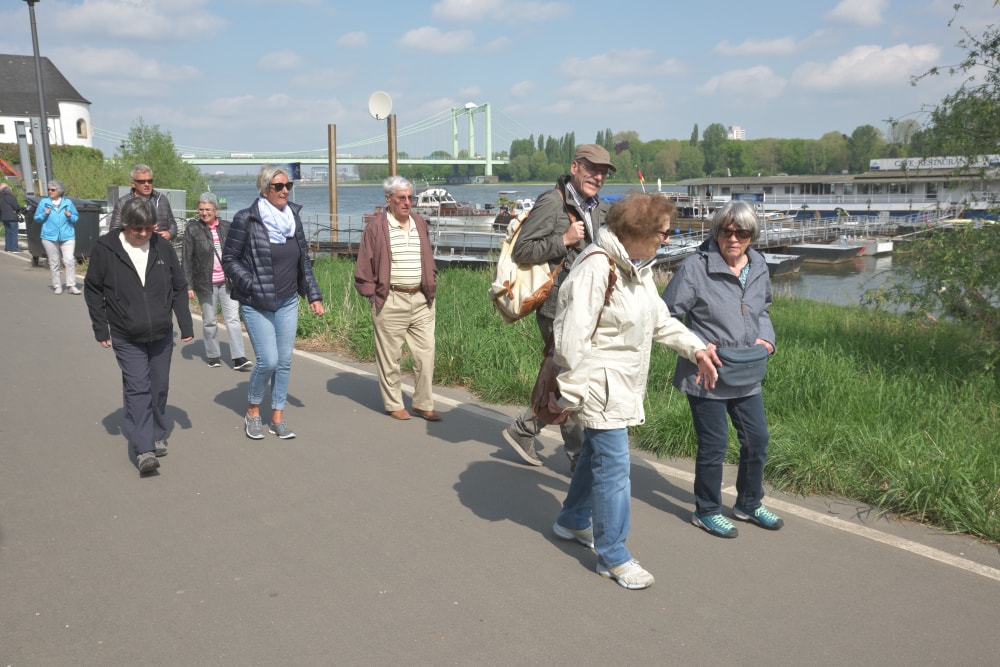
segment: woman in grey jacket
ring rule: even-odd
[[[761,254],[750,247],[760,234],[759,219],[751,204],[732,200],[715,212],[708,238],[695,254],[683,261],[662,295],[672,315],[679,318],[706,344],[713,343],[719,348],[764,346],[770,355],[775,352],[775,334],[768,310],[772,302],[771,286],[766,262]],[[721,489],[724,459],[728,445],[727,413],[735,429],[740,443],[740,458],[737,476],[737,496],[733,511],[733,518],[754,523],[770,530],[780,529],[784,522],[763,505],[763,474],[769,439],[760,382],[745,386],[728,386],[722,382],[710,389],[696,383],[697,369],[685,359],[678,358],[673,385],[687,394],[698,441],[694,490],[697,505],[691,522],[718,537],[736,538],[739,530],[721,513]]]

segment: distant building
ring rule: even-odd
[[[727,130],[727,138],[731,140],[739,140],[741,141],[746,140],[746,133],[744,129],[740,126],[736,125],[730,125]]]
[[[93,147],[93,128],[90,115],[90,102],[81,95],[49,60],[43,57],[41,64],[50,145],[73,145]],[[15,121],[23,121],[30,125],[30,117],[40,117],[39,101],[34,57],[0,54],[0,143],[16,143]],[[28,142],[33,139],[28,131]]]

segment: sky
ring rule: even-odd
[[[958,64],[964,51],[956,46],[963,26],[975,34],[1000,17],[993,0],[968,0],[952,26],[954,0],[711,0],[699,2],[632,1],[460,0],[393,2],[303,0],[38,0],[35,9],[40,49],[91,104],[91,122],[102,136],[125,135],[138,118],[171,134],[175,145],[238,152],[323,150],[327,145],[327,125],[336,124],[338,146],[385,136],[386,124],[369,116],[368,99],[376,90],[389,94],[399,130],[469,103],[491,105],[495,150],[507,149],[512,139],[573,133],[578,144],[594,141],[599,131],[635,131],[641,140],[689,138],[696,123],[702,132],[711,123],[742,126],[748,138],[818,138],[833,130],[848,134],[865,123],[886,131],[889,119],[927,121],[926,110],[958,86],[949,76],[930,77],[913,87],[909,79],[933,66]],[[33,55],[28,5],[21,0],[0,0],[0,53]],[[399,143],[411,153],[450,149],[451,121]],[[483,114],[473,115],[482,153]],[[100,139],[94,146],[113,153],[112,139]],[[458,123],[464,138],[469,121]]]

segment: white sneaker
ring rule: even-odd
[[[619,585],[628,589],[643,589],[647,588],[653,584],[655,580],[653,576],[647,571],[634,559],[623,564],[612,568],[607,568],[598,562],[597,573],[604,577],[616,580]]]
[[[74,295],[78,295],[82,294],[81,290],[76,287],[78,286],[74,285],[72,285],[67,288],[68,293]]]
[[[587,547],[593,549],[594,547],[594,538],[593,531],[591,526],[581,529],[571,529],[561,525],[558,521],[553,524],[553,531],[555,535],[561,539],[568,540],[574,540]]]
[[[56,295],[60,295],[64,292],[62,286],[56,286],[54,290],[54,294]]]

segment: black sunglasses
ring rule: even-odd
[[[292,190],[294,183],[290,181],[283,183],[271,183],[270,186],[274,191],[279,192],[284,189],[290,191]]]
[[[724,228],[719,230],[719,236],[722,238],[727,238],[730,236],[734,236],[740,240],[746,240],[752,238],[752,231],[748,230],[728,228]]]

